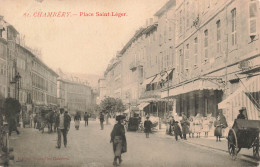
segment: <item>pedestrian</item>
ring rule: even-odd
[[[229,127],[228,126],[225,116],[224,116],[222,111],[219,112],[220,120],[220,121],[222,125],[222,133],[223,137],[225,133],[225,128]]]
[[[205,132],[205,137],[208,137],[209,128],[210,122],[208,118],[209,117],[204,117],[204,119],[202,123],[203,129],[204,134]]]
[[[239,113],[237,117],[237,119],[246,119],[245,115],[243,114],[244,110],[246,113],[246,108],[242,107],[239,111]]]
[[[123,121],[125,118],[125,116],[121,115],[117,115],[116,118],[117,124],[115,124],[113,129],[111,133],[111,138],[110,143],[113,143],[114,158],[113,165],[116,166],[121,164],[122,163],[122,159],[121,154],[127,152],[127,144],[126,139],[124,126],[122,125]],[[118,160],[119,162],[119,163],[117,162]]]
[[[101,130],[105,129],[104,128],[104,123],[103,125],[104,121],[104,115],[102,111],[100,114],[99,120],[100,118],[100,122]]]
[[[37,120],[38,114],[37,112],[34,116],[33,120],[34,122],[34,128],[38,127],[37,126]]]
[[[188,119],[184,113],[182,113],[182,120],[180,121],[181,123],[182,128],[183,138],[185,140],[187,140],[186,135],[187,134],[189,133],[189,127],[190,123]]]
[[[149,119],[149,116],[146,116],[146,120],[144,122],[144,131],[146,135],[146,138],[149,138],[149,133],[151,133],[152,123]]]
[[[169,116],[169,135],[173,136],[172,135],[174,134],[172,134],[173,130],[174,122],[173,116]]]
[[[8,126],[9,130],[9,136],[11,136],[12,131],[16,131],[17,135],[21,134],[20,133],[17,128],[17,118],[14,116],[11,116],[7,117]]]
[[[80,114],[78,111],[74,117],[75,126],[76,130],[80,130],[79,129],[81,118]]]
[[[217,141],[221,142],[221,139],[220,139],[222,136],[222,132],[223,124],[221,123],[221,119],[219,115],[214,123],[215,131],[214,132],[214,136],[216,136],[216,142],[219,142]]]
[[[88,120],[90,116],[89,115],[86,111],[84,115],[85,127],[88,126]]]
[[[60,113],[57,120],[58,128],[57,127],[58,133],[58,137],[57,144],[56,148],[60,149],[61,145],[61,134],[63,135],[63,139],[64,147],[68,146],[67,145],[67,136],[68,130],[69,132],[71,118],[70,117],[68,114],[69,113],[64,113],[64,109],[62,107],[60,110]]]
[[[194,138],[195,129],[195,125],[193,119],[193,117],[190,117],[189,120],[190,124],[189,129],[189,138],[192,138],[190,137]]]
[[[178,123],[180,122],[174,120],[174,117],[172,118],[173,120],[172,119],[173,125],[173,129],[176,141],[178,140],[178,137],[179,135],[182,140],[182,134],[181,129]]]
[[[56,132],[58,127],[58,123],[57,119],[59,118],[59,114],[58,111],[55,111],[54,116],[54,132]]]
[[[195,137],[200,138],[200,135],[202,127],[202,118],[199,112],[195,117],[194,119],[195,129],[195,133],[198,135]]]

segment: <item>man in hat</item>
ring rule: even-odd
[[[152,123],[149,119],[149,116],[146,116],[146,120],[144,122],[144,131],[146,135],[146,138],[149,138],[149,133],[151,133]]]
[[[67,111],[65,112],[67,113],[64,113],[64,109],[62,107],[60,110],[60,113],[56,121],[57,121],[58,127],[57,125],[58,137],[57,144],[56,148],[60,149],[61,145],[61,133],[63,136],[63,141],[65,148],[67,145],[67,133],[69,129],[70,125],[71,118],[70,117]]]
[[[123,124],[122,125],[124,118],[125,120],[125,116],[121,115],[117,115],[116,118],[117,124],[115,124],[113,129],[111,133],[111,138],[110,143],[113,143],[114,158],[113,165],[116,166],[118,165],[117,160],[119,160],[119,164],[123,163],[122,162],[121,154],[127,152],[127,145],[126,141],[125,130]]]
[[[99,120],[100,118],[100,122],[101,130],[105,129],[104,128],[104,123],[103,125],[104,119],[104,115],[102,111],[100,114]]]
[[[245,115],[243,114],[244,110],[246,113],[246,110],[243,106],[239,111],[239,113],[237,117],[237,119],[246,119]]]

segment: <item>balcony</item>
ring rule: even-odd
[[[137,62],[134,61],[129,64],[129,69],[133,71],[136,70],[137,67],[142,67],[143,66],[143,62],[141,61],[135,61]]]

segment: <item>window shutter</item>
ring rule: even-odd
[[[256,29],[257,24],[256,21],[257,23],[256,17],[257,19],[257,1],[251,1],[249,4],[249,33],[250,37],[252,35],[256,35],[257,31],[257,27]]]
[[[248,29],[250,30],[249,35],[256,35],[256,18],[252,19],[250,19],[250,23],[249,24],[250,28]]]

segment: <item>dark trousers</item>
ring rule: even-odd
[[[67,144],[67,130],[63,129],[59,129],[58,127],[57,131],[58,129],[58,135],[57,146],[60,147],[61,147],[61,133],[63,136],[63,141],[65,148]]]
[[[37,122],[38,121],[34,121],[34,128],[36,128]]]
[[[103,121],[100,121],[101,129],[102,131],[104,128],[104,126]]]
[[[85,127],[88,126],[88,120],[85,120]]]

